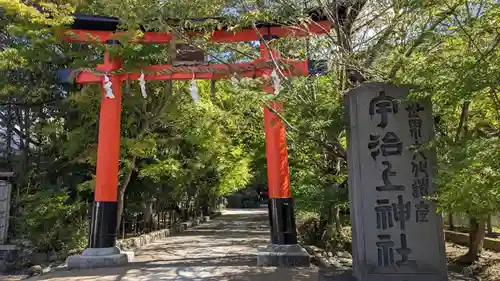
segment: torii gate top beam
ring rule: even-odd
[[[215,42],[243,42],[260,40],[261,36],[272,35],[280,37],[295,36],[308,36],[311,34],[324,34],[330,31],[332,26],[330,21],[316,10],[308,12],[312,19],[312,22],[306,25],[300,26],[281,24],[274,24],[266,22],[260,22],[256,23],[256,30],[252,27],[245,28],[233,32],[224,27],[220,30],[211,31],[210,41]],[[83,14],[75,14],[73,23],[68,30],[62,30],[64,39],[72,42],[95,43],[104,43],[110,40],[121,40],[127,37],[125,33],[118,30],[120,19],[113,17],[85,15]],[[153,43],[164,44],[169,44],[174,38],[173,34],[168,32],[156,32],[143,29],[145,35],[140,38],[131,38],[127,40],[141,44],[149,44]],[[200,36],[208,32],[184,29],[190,37]],[[200,18],[189,20],[200,22],[211,20],[217,20],[217,18]],[[174,26],[180,20],[170,20]]]
[[[144,30],[144,36],[137,38],[127,38],[130,34],[118,30],[120,19],[112,17],[75,14],[73,24],[65,30],[61,30],[60,36],[66,41],[75,42],[103,44],[113,41],[125,41],[143,44],[173,44],[177,43],[172,33],[151,31]],[[144,67],[144,80],[180,80],[203,79],[224,79],[236,74],[243,77],[261,77],[274,68],[270,62],[261,58],[249,63],[238,63],[230,65],[220,64],[207,64],[203,62],[199,64],[182,66],[168,65],[158,65]],[[312,34],[321,34],[329,32],[332,26],[330,21],[317,10],[311,10],[309,14],[312,20],[309,24],[298,26],[279,24],[273,24],[266,22],[257,22],[254,27],[243,28],[237,31],[228,31],[227,26],[219,30],[209,31],[209,40],[213,42],[236,42],[257,41],[270,35],[279,37],[294,36],[308,36]],[[298,61],[278,59],[279,63],[285,63],[282,73],[286,76],[304,76],[325,72],[324,62],[314,61]],[[71,84],[75,82],[79,84],[100,83],[105,72],[110,70],[104,69],[105,65],[100,65],[96,70],[86,69],[80,70],[73,82],[70,81],[74,70],[61,70],[59,74],[61,82]],[[126,73],[119,71],[111,75],[118,75],[121,81],[138,79],[141,73],[136,72]],[[188,36],[193,37],[206,35],[208,31],[200,31],[184,29]],[[219,20],[216,18],[189,19],[200,23],[209,20]],[[168,20],[173,25],[178,24],[181,20]],[[112,69],[120,69],[119,66]]]

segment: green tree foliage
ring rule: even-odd
[[[93,197],[96,159],[100,90],[98,85],[83,86],[82,90],[67,92],[57,85],[57,68],[87,66],[102,60],[103,47],[63,43],[55,36],[57,28],[69,22],[66,16],[80,6],[86,12],[98,10],[101,3],[88,2],[64,7],[59,4],[38,3],[46,9],[42,12],[20,2],[1,2],[5,11],[2,59],[2,71],[7,74],[2,92],[6,108],[2,109],[3,126],[12,123],[10,135],[4,136],[12,143],[8,160],[19,174],[15,195],[13,225],[11,237],[31,239],[39,250],[64,250],[85,247],[87,212]],[[189,94],[189,82],[152,82],[147,84],[148,98],[142,98],[137,81],[129,81],[124,85],[120,169],[120,197],[125,200],[124,214],[141,212],[149,222],[155,210],[181,209],[186,217],[211,211],[219,197],[245,187],[252,177],[253,149],[262,146],[262,134],[255,131],[261,107],[248,96],[233,96],[230,83],[221,83],[215,95],[211,95],[209,82],[198,82],[202,101],[195,104]],[[114,55],[119,54],[124,57],[125,69],[137,69],[148,63],[165,63],[169,61],[169,48],[124,44],[121,48],[112,50]],[[111,2],[104,6],[112,9]]]
[[[461,213],[471,217],[471,248],[465,262],[473,261],[480,255],[485,229],[485,223],[488,215],[499,212],[500,196],[498,150],[500,143],[498,138],[499,110],[498,90],[500,54],[498,47],[499,42],[500,8],[493,2],[486,1],[476,2],[471,1],[457,7],[453,12],[421,46],[410,55],[402,68],[408,74],[399,76],[402,81],[416,84],[421,87],[420,92],[432,96],[435,114],[437,118],[435,147],[438,153],[438,183],[439,191],[436,197],[442,209],[449,213]]]
[[[198,82],[202,100],[196,105],[189,96],[189,82],[151,82],[147,84],[148,97],[142,99],[137,81],[130,81],[124,86],[120,167],[120,196],[125,215],[135,212],[151,213],[152,208],[162,208],[176,203],[189,215],[211,206],[216,198],[247,186],[266,183],[262,113],[262,108],[272,100],[284,101],[286,110],[281,117],[287,126],[292,188],[300,209],[316,213],[320,217],[315,230],[322,241],[339,236],[344,222],[343,215],[347,210],[345,135],[343,93],[365,81],[386,81],[417,85],[417,95],[431,96],[436,118],[436,140],[429,146],[438,152],[438,193],[434,196],[445,212],[464,212],[481,222],[489,214],[499,211],[498,164],[500,100],[498,96],[499,66],[499,4],[492,0],[412,1],[401,0],[385,1],[225,1],[221,0],[167,1],[77,0],[37,2],[46,9],[41,12],[20,1],[0,1],[6,15],[2,19],[2,48],[0,56],[3,84],[0,95],[9,106],[1,110],[3,123],[16,122],[5,135],[13,135],[23,153],[13,155],[11,160],[22,173],[18,180],[19,218],[33,203],[32,196],[41,196],[49,190],[58,196],[70,195],[64,202],[84,213],[86,203],[91,202],[96,155],[99,100],[98,86],[86,86],[75,92],[66,93],[56,86],[54,70],[61,67],[94,67],[102,58],[103,46],[63,43],[54,36],[56,29],[70,21],[66,16],[71,11],[117,16],[124,20],[119,27],[131,36],[141,36],[140,26],[174,33],[176,37],[204,51],[217,63],[230,63],[260,57],[256,44],[244,43],[213,44],[206,40],[211,31],[225,27],[232,31],[244,27],[255,28],[257,21],[266,20],[303,26],[311,20],[305,11],[317,6],[334,26],[329,33],[308,38],[281,38],[268,43],[285,57],[297,59],[325,59],[330,71],[324,76],[292,79],[281,76],[283,89],[276,96],[262,94],[263,79],[241,79],[237,77],[216,83],[217,92],[213,94],[209,81]],[[171,63],[174,56],[169,46],[124,43],[111,52],[124,58],[124,70],[137,71],[149,64]],[[186,28],[208,32],[195,40],[188,38]],[[34,233],[44,226],[25,222]],[[205,22],[193,21],[192,17],[213,17]],[[73,208],[57,207],[72,213]]]

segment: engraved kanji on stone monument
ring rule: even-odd
[[[441,217],[436,211],[436,204],[424,198],[428,195],[432,195],[435,157],[435,152],[426,148],[433,135],[433,120],[430,99],[407,102],[410,86],[398,86],[386,83],[364,83],[346,94],[346,108],[348,112],[349,123],[348,146],[347,150],[349,175],[349,191],[353,232],[353,275],[360,281],[447,281],[446,259]]]
[[[403,197],[402,195],[398,195],[398,203],[394,203],[392,204],[395,220],[396,221],[400,223],[400,228],[403,232],[405,229],[406,221],[410,220],[411,214],[411,203],[410,201],[404,202]]]
[[[411,161],[413,176],[416,177],[423,176],[427,177],[429,176],[427,170],[428,169],[427,164],[427,159],[423,153],[421,152],[415,152],[412,157],[412,163]]]
[[[382,173],[382,178],[384,185],[382,186],[377,186],[376,189],[378,191],[402,191],[406,188],[402,185],[393,185],[389,177],[393,177],[396,176],[396,172],[392,170],[392,164],[388,161],[383,161],[382,164],[386,167]]]
[[[416,221],[417,223],[422,222],[428,222],[428,215],[430,211],[430,205],[426,203],[424,202],[426,201],[420,201],[419,203],[415,205],[416,213]]]
[[[375,208],[377,224],[377,229],[386,229],[391,228],[394,226],[393,219],[393,208],[388,199],[380,199],[382,200],[377,200],[377,205]]]
[[[394,221],[399,222],[401,230],[405,230],[405,222],[411,219],[411,201],[404,202],[403,197],[399,194],[397,203],[390,203],[389,199],[384,199],[376,200],[377,204],[375,208],[377,224],[377,229],[381,229],[383,230],[391,228],[394,226]]]
[[[378,262],[378,266],[389,267],[393,265],[394,265],[394,248],[395,244],[391,239],[391,235],[378,235],[379,240],[376,244],[378,248],[377,251]]]
[[[387,132],[381,141],[379,135],[374,135],[370,134],[370,142],[368,143],[368,147],[370,150],[372,157],[375,161],[377,157],[382,151],[382,156],[401,155],[403,147],[403,144],[396,134],[392,132]]]
[[[415,178],[413,179],[412,188],[412,194],[414,198],[419,198],[430,195],[429,194],[429,187],[430,183],[428,178]]]
[[[422,136],[421,128],[422,126],[422,121],[419,116],[419,112],[424,111],[424,108],[418,103],[412,102],[414,103],[412,103],[406,107],[406,109],[408,113],[408,122],[410,130],[411,137],[413,138],[414,142],[415,143],[419,143]]]
[[[396,261],[396,264],[400,267],[406,266],[415,268],[416,266],[416,261],[412,260],[409,259],[409,255],[413,252],[412,251],[411,249],[407,247],[407,238],[406,234],[402,233],[403,234],[400,234],[401,247],[395,250],[401,257],[400,261]]]
[[[399,234],[400,242],[400,247],[395,249],[396,243],[392,240],[392,236],[387,234],[377,235],[378,241],[376,242],[377,248],[377,263],[379,267],[391,267],[395,266],[402,267],[416,267],[416,262],[410,258],[412,251],[407,244],[407,234]],[[395,256],[396,254],[400,256],[400,260],[395,260]]]
[[[413,180],[412,185],[412,193],[414,198],[421,198],[429,195],[429,190],[430,186],[428,168],[428,160],[424,153],[419,150],[421,146],[417,145],[416,150],[413,151],[411,166],[412,165]]]
[[[384,91],[380,91],[378,96],[372,99],[370,102],[369,114],[373,117],[375,113],[380,114],[380,123],[376,126],[383,128],[387,126],[388,117],[388,113],[392,113],[394,114],[398,113],[398,104],[396,100],[391,96],[387,96]]]

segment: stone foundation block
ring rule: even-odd
[[[81,269],[92,268],[111,267],[115,267],[123,265],[128,263],[132,261],[134,257],[134,252],[125,252],[116,247],[111,248],[89,248],[85,250],[81,255],[75,255],[68,257],[67,261],[67,265],[68,269]]]
[[[16,245],[0,245],[0,261],[2,261],[6,263],[12,263],[16,261],[19,257],[19,253],[21,252],[21,248]]]
[[[358,281],[353,277],[352,273],[352,270],[342,271],[344,270],[337,270],[330,268],[321,268],[318,273],[319,277],[318,281]]]
[[[265,246],[258,249],[257,262],[258,266],[266,266],[289,267],[306,267],[310,266],[310,257],[306,250],[300,246],[295,244],[293,245],[278,245],[270,244],[272,245]]]

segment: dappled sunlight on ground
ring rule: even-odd
[[[159,280],[182,281],[301,281],[318,281],[317,268],[291,268],[257,267],[256,255],[258,246],[267,244],[269,240],[267,212],[266,208],[261,209],[232,209],[224,211],[223,216],[178,235],[156,241],[135,251],[136,257],[134,262],[124,267],[73,271],[60,271],[38,277],[30,280],[79,281],[93,280],[114,281],[131,280],[146,281]]]
[[[59,271],[36,277],[29,280],[78,281],[103,280],[101,281],[151,281],[155,280],[178,281],[336,281],[353,281],[352,277],[349,272],[330,269],[319,269],[313,266],[309,268],[291,268],[257,267],[257,250],[258,246],[269,244],[267,208],[259,209],[234,209],[224,211],[223,215],[209,222],[179,234],[154,242],[135,251],[136,257],[134,262],[122,267],[85,270]],[[476,274],[481,277],[481,281],[500,281],[500,254],[486,251],[477,267],[471,269]],[[448,256],[452,267],[453,260],[467,251],[465,247],[447,243]],[[450,272],[450,281],[464,281],[477,280],[454,272]],[[454,269],[459,272],[464,268]],[[327,277],[320,279],[319,275]]]
[[[466,247],[451,243],[446,243],[447,252],[449,267],[455,271],[464,273],[467,275],[479,277],[481,281],[500,281],[500,253],[486,250],[483,252],[479,261],[469,266],[465,266],[457,263],[456,261],[463,255],[467,253],[467,247]]]

